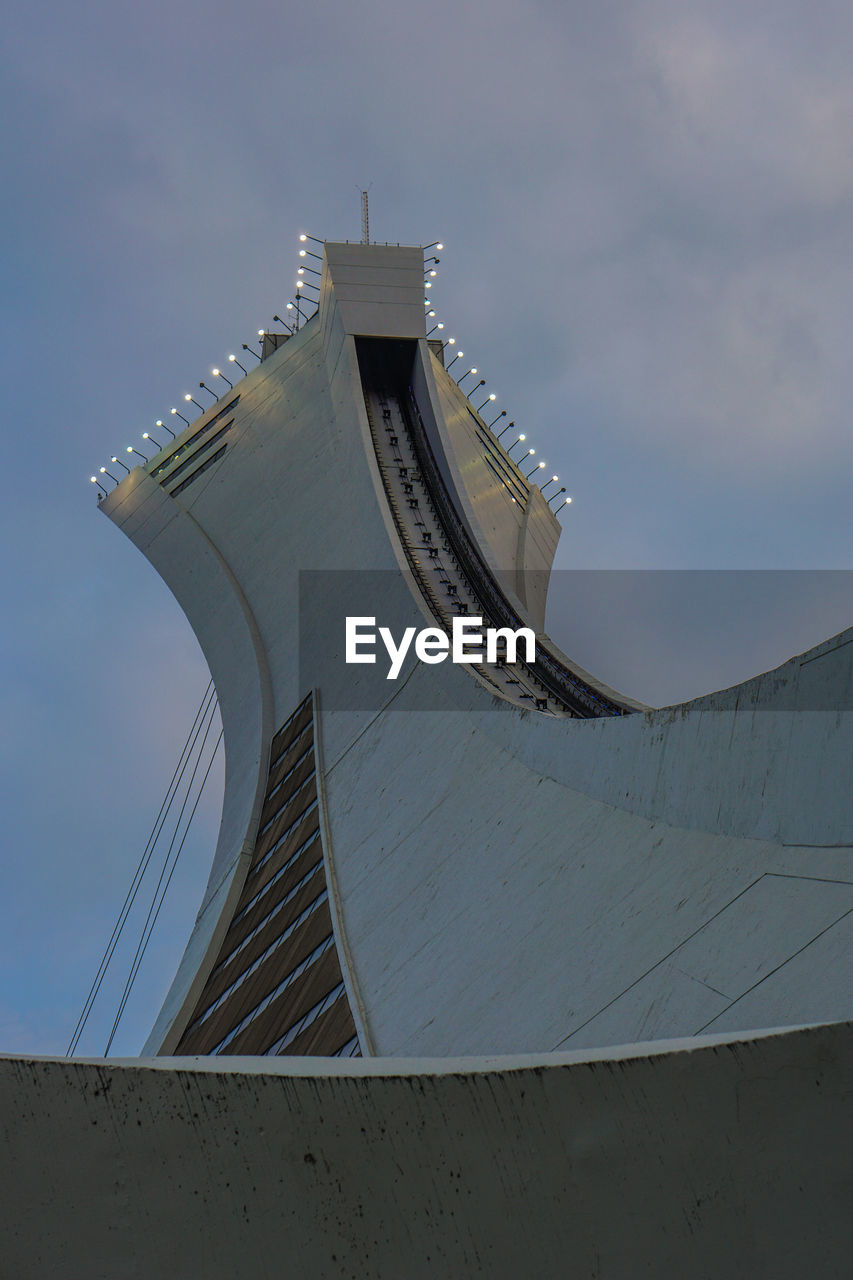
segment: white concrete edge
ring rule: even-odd
[[[810,1023],[745,1032],[724,1033],[561,1052],[446,1058],[354,1058],[279,1056],[194,1056],[133,1058],[66,1057],[54,1055],[0,1054],[0,1062],[96,1067],[120,1071],[135,1070],[227,1075],[258,1075],[320,1079],[375,1077],[380,1079],[503,1074],[512,1072],[651,1061],[676,1055],[701,1055],[727,1048],[747,1048],[761,1041],[799,1038],[833,1028],[840,1034],[853,1032],[853,1021]]]
[[[432,413],[437,425],[444,454],[454,482],[463,517],[474,538],[479,551],[504,595],[525,623],[534,629],[538,643],[575,675],[596,692],[633,711],[644,712],[653,709],[606,684],[603,680],[583,668],[560,649],[546,630],[535,626],[528,607],[507,579],[507,570],[497,565],[489,542],[478,520],[459,471],[440,401],[436,378],[443,375],[448,381],[451,395],[456,395],[464,405],[470,403],[434,354],[429,350],[427,340],[419,348],[423,375]],[[548,587],[546,591],[546,607],[553,565],[553,561],[548,573]],[[524,508],[525,514],[529,513],[532,496]],[[513,573],[519,569],[518,558]],[[559,540],[559,536],[554,551],[555,556]],[[537,486],[531,486],[531,495]]]
[[[315,687],[313,694],[315,776],[318,796],[320,835],[335,942],[350,1010],[356,1029],[362,1054],[366,1056],[374,1056],[375,1048],[359,986],[343,920],[343,911],[332,847],[331,833],[327,809],[319,690]]]
[[[191,513],[170,497],[168,501],[178,508],[202,541],[207,545],[233,593],[247,629],[255,656],[261,713],[258,773],[249,821],[242,840],[226,871],[214,888],[208,879],[201,906],[167,995],[143,1047],[144,1052],[159,1047],[171,1050],[176,1046],[188,1023],[214,962],[250,866],[257,835],[268,779],[270,745],[274,731],[272,682],[267,657],[259,627],[242,587],[219,548]],[[207,909],[230,876],[225,905],[231,913],[220,912],[209,926]],[[211,931],[200,959],[191,950],[203,927],[211,927]],[[224,822],[224,796],[219,832],[211,864],[211,877],[217,861]],[[198,641],[210,672],[210,667],[202,643]],[[227,754],[227,732],[222,740]]]
[[[491,544],[484,532],[475,511],[460,471],[442,407],[436,379],[438,370],[447,381],[447,389],[451,397],[456,399],[462,408],[470,406],[468,399],[429,347],[427,339],[418,344],[418,351],[424,383],[430,403],[430,409],[437,428],[445,462],[452,478],[460,516],[467,528],[479,552],[501,590],[524,622],[536,631],[526,606],[507,577],[508,572],[516,573],[519,565],[500,566],[496,560]]]

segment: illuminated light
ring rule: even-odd
[[[92,475],[90,478],[90,481],[97,484],[98,482],[96,476]]]
[[[469,372],[473,374],[479,373],[477,367],[472,367]]]
[[[438,249],[440,251],[444,249],[444,244],[440,242],[437,242],[434,247]]]
[[[297,273],[299,275],[303,275],[305,271],[305,267],[299,267]]]
[[[551,479],[552,479],[552,481],[556,482],[560,479],[558,475],[553,475]]]
[[[429,272],[430,277],[434,278],[437,276],[437,272],[434,269]]]
[[[455,345],[456,341],[455,337],[451,337],[449,338],[448,339],[448,344],[451,345]]]
[[[491,393],[488,398],[489,400],[493,401],[497,398],[496,393]]]
[[[427,311],[427,315],[429,318],[433,318],[436,314],[434,310]]]
[[[439,322],[437,325],[437,329],[441,330],[445,327],[444,326],[443,322]]]
[[[546,465],[545,461],[541,461],[540,463],[539,461],[538,468],[543,470]]]
[[[527,436],[523,433],[521,433],[518,438],[521,441],[525,441]]]
[[[302,289],[304,281],[300,280],[297,280],[296,285],[295,287],[298,289]]]
[[[571,504],[573,500],[572,497],[567,497],[565,500],[564,505],[566,505]]]
[[[302,257],[306,256],[306,249],[305,251],[304,249],[299,251],[299,256]]]
[[[307,236],[304,232],[299,235],[299,240],[304,243],[307,239]]]
[[[286,304],[286,309],[294,309],[294,305],[291,301]],[[232,359],[235,357],[229,357]]]
[[[190,402],[192,401],[192,397],[190,393],[186,393],[184,397],[185,401]]]
[[[430,281],[426,281],[424,286],[427,290],[428,289],[432,287],[432,282]]]
[[[99,470],[101,474],[105,474],[106,473],[106,469],[103,465]]]
[[[132,446],[128,446],[126,451],[129,452],[134,452]]]
[[[258,332],[258,336],[262,337],[264,336],[266,331],[263,329],[259,329]]]
[[[220,376],[220,370],[217,368],[212,368],[211,372],[213,376]]]

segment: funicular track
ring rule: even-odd
[[[366,410],[376,457],[390,511],[404,555],[423,598],[438,625],[449,633],[454,615],[482,616],[485,626],[517,630],[527,624],[503,594],[456,511],[433,454],[411,384],[411,367],[416,354],[416,343],[377,339],[356,339]],[[499,652],[497,663],[477,665],[468,669],[498,695],[515,704],[550,715],[588,718],[626,714],[628,710],[586,683],[561,662],[537,639],[535,661],[508,664]]]

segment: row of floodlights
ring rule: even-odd
[[[524,471],[524,464],[535,456],[536,450],[532,447],[513,458],[512,450],[520,444],[525,445],[527,438],[525,433],[519,433],[509,446],[505,446],[507,454],[520,468],[528,481],[538,472],[547,467],[546,461],[539,460],[528,473]],[[299,293],[306,285],[319,291],[318,286],[302,278],[306,272],[319,276],[320,272],[308,266],[299,265],[295,299],[286,304],[286,310],[296,312],[296,331],[303,319],[300,302],[309,296]],[[440,260],[436,253],[424,261],[425,289],[431,288]],[[234,384],[219,368],[213,367],[210,372],[214,378],[221,378],[232,390]],[[141,434],[142,440],[155,446],[159,452],[164,446],[147,431]],[[95,474],[89,480],[97,486],[99,500],[108,492]],[[195,405],[202,414],[207,409],[189,393],[185,393],[184,401]],[[497,393],[489,393],[477,409],[478,413],[497,399]],[[234,353],[228,355],[228,362],[235,365],[246,375],[248,371]],[[159,418],[154,424],[157,429],[167,432],[173,440],[177,435]],[[478,369],[472,365],[456,382],[459,388],[468,376],[476,376]],[[303,245],[309,241],[322,245],[323,241],[306,233],[300,233],[299,240]],[[549,504],[560,499],[566,492],[566,487],[562,486],[547,498]],[[470,399],[487,382],[482,378],[465,393]],[[125,452],[141,457],[147,464],[151,458],[129,444]],[[221,397],[202,380],[198,387],[213,397],[215,403]],[[559,476],[555,474],[539,488],[543,495],[551,485],[559,483]],[[119,484],[119,478],[102,465],[98,473]],[[322,261],[322,256],[302,247],[299,251],[300,259],[310,256]],[[263,356],[244,342],[241,347],[260,362]],[[434,249],[440,252],[445,248],[443,242],[437,241],[424,247],[424,252]],[[131,469],[115,454],[110,460],[129,474]],[[459,349],[445,367],[448,371],[457,360],[464,358],[464,352]],[[179,418],[188,426],[191,422],[173,406],[169,413]],[[272,320],[283,325],[292,333],[295,328],[276,314]],[[573,500],[567,495],[559,504],[551,509],[556,513]],[[503,410],[487,425],[491,430],[502,417],[506,417],[507,411]],[[516,426],[513,420],[496,435],[497,440]],[[429,308],[427,315],[431,318],[435,317],[430,298],[425,296],[424,303]],[[438,321],[428,332],[428,337],[434,332],[443,330],[444,324]],[[456,338],[450,337],[443,345],[445,350],[456,346]],[[258,337],[263,340],[266,330],[258,329]]]
[[[145,431],[141,435],[142,440],[155,446],[158,451],[166,447],[149,432]],[[177,435],[163,420],[159,419],[154,424],[156,429],[166,432],[173,441]],[[146,464],[150,461],[150,457],[133,446],[129,445],[125,448],[127,453],[141,457]],[[203,413],[207,409],[190,393],[185,393],[184,398],[185,402],[193,404]],[[233,389],[234,383],[222,373],[220,369],[214,367],[211,371],[212,377],[219,377]],[[218,402],[220,397],[203,380],[198,386],[213,397],[213,403]],[[176,407],[171,407],[170,415],[177,417],[186,425],[190,425],[191,420],[186,418]],[[98,474],[107,476],[117,484],[120,478],[112,474],[105,466],[101,466]],[[131,470],[117,455],[113,455],[110,461],[121,466],[128,475]],[[89,478],[100,489],[99,498],[107,493],[96,474]],[[245,374],[247,370],[234,354],[229,354],[228,361],[238,366]],[[260,361],[261,356],[246,344],[242,344],[244,350],[250,352]],[[264,330],[258,330],[259,336],[263,336]]]
[[[300,308],[302,298],[298,292],[293,301],[287,301],[286,310],[295,312],[296,320],[295,327],[278,315],[273,315],[273,320],[282,325],[292,333],[299,328],[299,323],[306,319]],[[90,482],[97,486],[99,501],[107,492],[98,475],[108,477],[117,484],[121,480],[104,466],[100,466],[98,474],[90,476]],[[149,431],[141,433],[141,439],[161,450],[164,446]],[[220,378],[233,390],[234,383],[217,367],[212,367],[211,372],[212,378]],[[168,434],[171,439],[176,439],[176,433],[159,418],[155,423],[155,428]],[[190,393],[184,393],[185,403],[195,405],[202,414],[207,409]],[[147,464],[150,460],[149,456],[129,444],[125,452],[139,457]],[[228,355],[229,364],[237,366],[245,376],[249,372],[234,353]],[[213,403],[218,402],[220,396],[202,380],[198,387],[213,397]],[[261,361],[263,355],[244,342],[241,349]],[[188,426],[191,422],[175,406],[169,412]],[[116,455],[112,455],[111,461],[129,474],[131,469]],[[302,233],[299,241],[317,239]],[[258,336],[262,341],[267,331],[259,328]],[[297,282],[297,290],[303,285]],[[301,250],[302,256],[307,251]]]
[[[524,471],[525,464],[535,457],[536,450],[531,446],[514,458],[512,451],[519,444],[524,445],[528,439],[525,433],[519,433],[509,446],[504,446],[507,454],[515,462],[528,481],[536,474],[546,469],[547,463],[542,460],[537,461],[529,472]],[[549,504],[563,498],[552,509],[555,514],[572,503],[572,497],[567,495],[566,486],[562,486],[546,498]],[[464,391],[468,399],[472,400],[478,390],[486,385],[486,380],[482,378]],[[468,376],[477,376],[479,369],[472,365],[456,380],[456,385],[462,389],[462,384]],[[489,393],[476,410],[479,415],[486,406],[494,403],[498,397],[498,393]],[[452,358],[444,367],[448,373],[457,360],[465,358],[461,349],[454,352]],[[559,476],[555,474],[539,487],[543,497],[550,485],[559,483]],[[440,338],[445,353],[458,344],[455,336],[447,339]],[[501,410],[494,419],[486,424],[491,431],[502,418],[507,416],[507,410]],[[504,434],[516,427],[512,419],[501,431],[494,435],[499,442]],[[429,297],[425,297],[424,302],[429,309],[426,314],[430,318],[435,318],[436,314]],[[427,337],[444,329],[444,324],[437,321],[427,333]],[[443,249],[444,245],[438,242],[426,248]],[[438,263],[440,259],[436,257],[425,261]],[[433,277],[437,274],[433,268],[427,274]],[[428,280],[425,287],[431,287]]]

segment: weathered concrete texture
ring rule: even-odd
[[[853,1123],[849,1067],[853,1038],[851,1025],[835,1024],[738,1041],[633,1047],[601,1057],[578,1054],[478,1062],[159,1059],[155,1064],[0,1058],[0,1107],[4,1146],[4,1194],[0,1202],[2,1273],[20,1280],[137,1280],[141,1276],[358,1278],[489,1277],[716,1280],[761,1277],[824,1280],[848,1278],[853,1247]]]
[[[742,1030],[853,1016],[853,953],[845,944],[853,919],[853,789],[838,776],[853,757],[853,712],[785,710],[759,701],[762,686],[797,701],[799,672],[820,664],[796,659],[774,674],[675,710],[590,722],[547,720],[522,711],[458,712],[450,689],[440,711],[416,713],[417,685],[434,677],[418,670],[386,711],[354,739],[344,714],[323,714],[327,807],[342,914],[372,1041],[379,1054],[524,1052],[688,1035],[723,1027]],[[853,645],[826,645],[827,679],[844,692]]]

